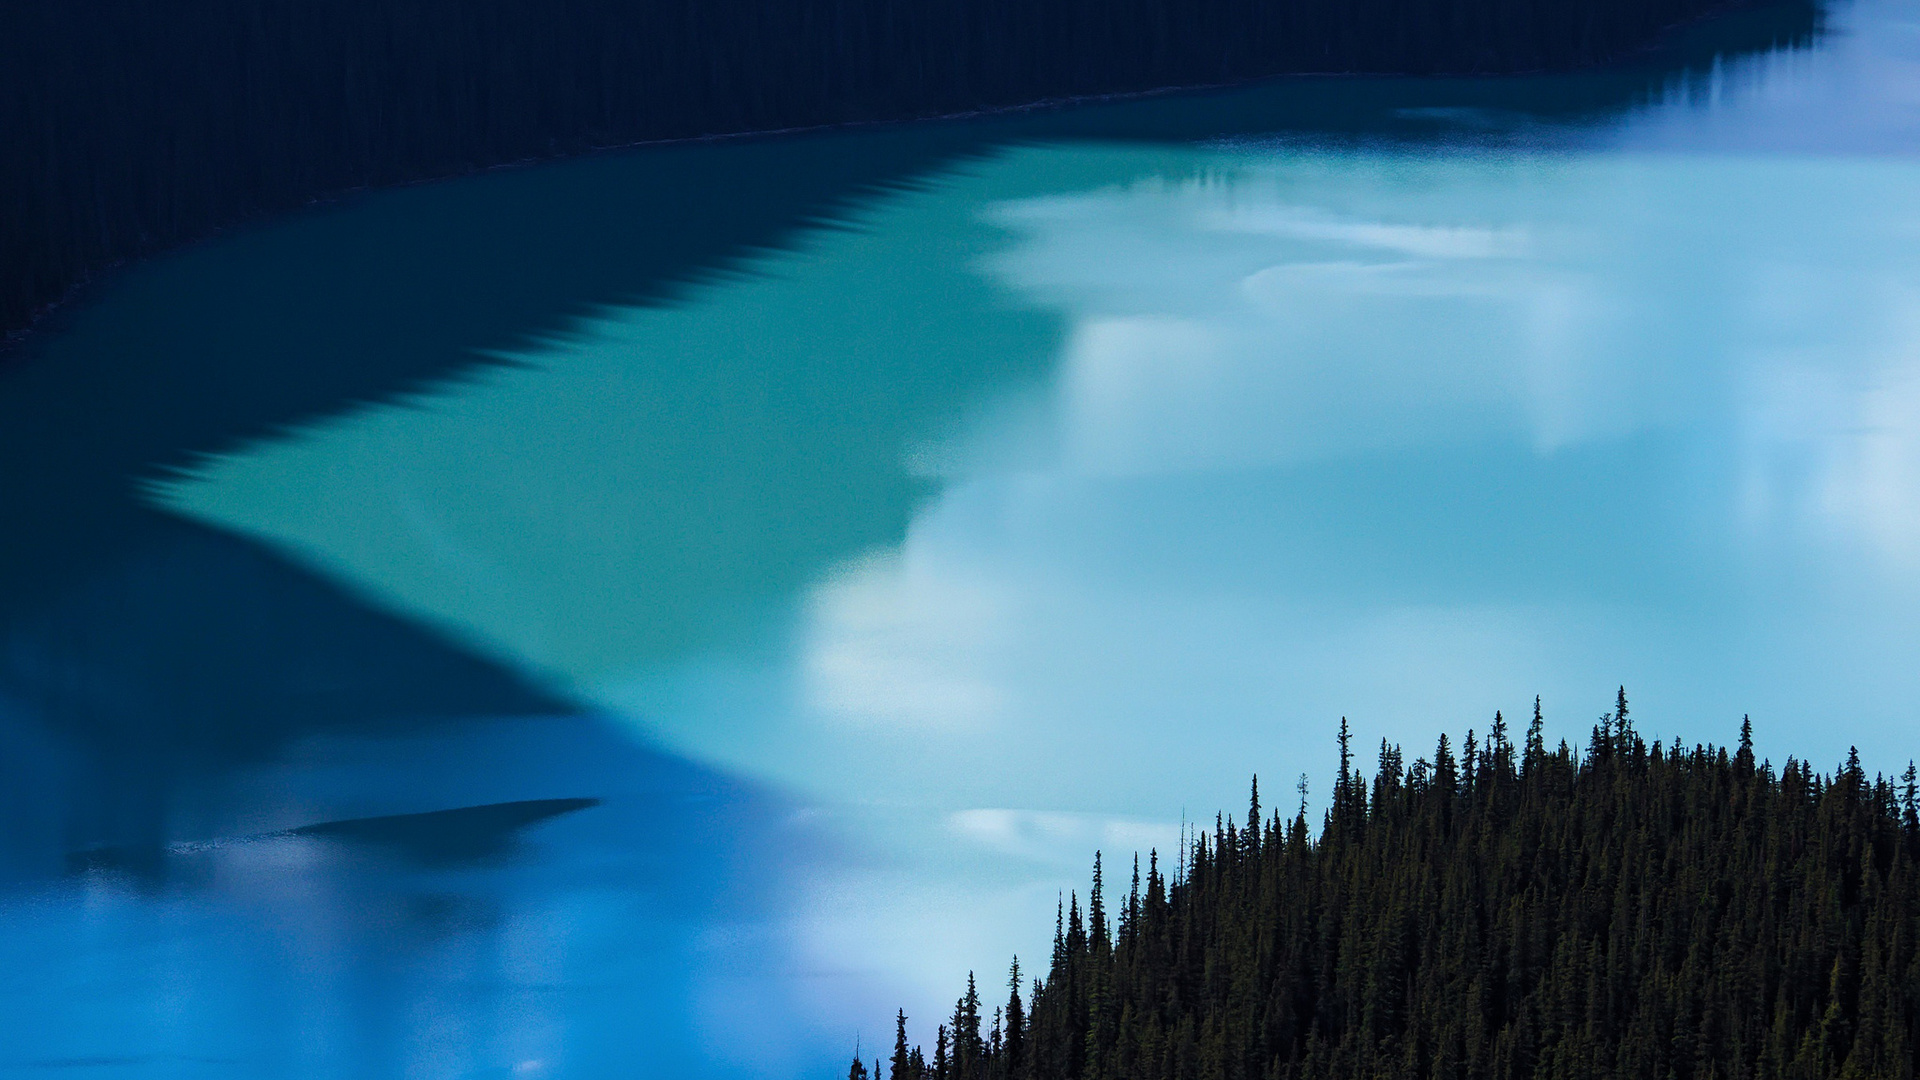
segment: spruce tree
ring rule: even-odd
[[[891,1063],[890,1080],[919,1080],[918,1071],[912,1064],[906,1029],[907,1016],[902,1009],[897,1012],[896,1023],[896,1036]],[[876,1068],[876,1080],[878,1080],[878,1072]]]
[[[1230,822],[1183,837],[1181,877],[1166,882],[1151,851],[1143,882],[1137,869],[1117,938],[1107,940],[1099,857],[1085,921],[1076,895],[1060,906],[1052,965],[1023,1000],[1014,966],[996,1040],[959,1036],[979,1022],[972,981],[936,1046],[934,1076],[1020,1080],[1479,1080],[1825,1080],[1912,1080],[1920,1008],[1920,777],[1911,764],[1898,781],[1867,775],[1856,749],[1831,777],[1792,757],[1779,772],[1752,757],[1750,720],[1743,720],[1737,751],[1680,741],[1647,747],[1628,722],[1623,691],[1585,754],[1544,748],[1538,705],[1517,762],[1498,718],[1486,742],[1465,739],[1460,762],[1443,734],[1431,760],[1412,761],[1383,739],[1370,795],[1340,739],[1345,782],[1318,838],[1304,819]]]

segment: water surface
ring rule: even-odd
[[[8,503],[0,706],[8,764],[0,1068],[124,1075],[817,1075],[886,1040],[897,1003],[926,1031],[966,973],[1045,953],[1048,914],[1100,849],[1121,860],[1242,799],[1256,770],[1273,802],[1329,770],[1336,722],[1414,747],[1545,700],[1550,733],[1578,739],[1625,682],[1649,737],[1727,740],[1751,712],[1762,753],[1835,762],[1856,742],[1874,768],[1911,758],[1920,580],[1920,32],[1910,5],[1837,8],[1817,43],[1717,59],[1712,26],[1638,66],[1554,80],[1317,80],[996,120],[634,152],[379,195],[206,245],[131,273],[0,378]]]

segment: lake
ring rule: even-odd
[[[1256,772],[1268,805],[1320,807],[1344,716],[1364,749],[1525,720],[1539,695],[1549,738],[1580,743],[1623,683],[1648,739],[1731,742],[1750,713],[1760,755],[1899,772],[1920,746],[1920,10],[1891,0],[1834,6],[1811,39],[1764,10],[1689,29],[1664,50],[1604,72],[1491,80],[1318,78],[956,121],[633,149],[345,199],[122,271],[0,369],[0,1072],[110,1077],[822,1076],[889,1051],[896,1007],[927,1042],[971,970],[996,989],[1014,952],[1042,970],[1055,906],[1103,854],[1109,877],[1244,801]]]

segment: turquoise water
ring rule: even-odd
[[[1095,848],[1121,860],[1242,799],[1251,772],[1283,803],[1301,772],[1323,783],[1337,723],[1412,746],[1544,703],[1550,734],[1578,740],[1624,682],[1650,738],[1726,741],[1750,712],[1761,753],[1898,770],[1916,751],[1920,565],[1920,16],[1907,4],[1836,8],[1818,44],[1739,57],[1700,53],[1561,80],[1318,80],[997,120],[633,152],[379,195],[208,244],[127,275],[0,379],[10,500],[0,718],[13,745],[6,909],[0,916],[0,1067],[153,1075],[815,1075],[888,1040],[899,1003],[928,1031],[968,971],[1043,954],[1055,896],[1082,884]],[[507,810],[357,827],[360,843],[290,829],[323,822],[555,799],[599,800],[521,825]]]

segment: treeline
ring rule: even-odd
[[[364,0],[12,0],[0,6],[0,332],[12,331],[101,266],[203,233],[209,228],[341,190],[441,176],[488,165],[642,140],[950,113],[1069,96],[1232,81],[1284,72],[1502,72],[1588,65],[1648,41],[1659,29],[1728,0]]]
[[[1855,752],[1830,776],[1790,757],[1779,771],[1755,759],[1746,723],[1736,749],[1645,741],[1633,730],[1624,690],[1583,751],[1543,744],[1539,713],[1517,743],[1497,713],[1486,739],[1440,740],[1431,757],[1405,763],[1400,748],[1383,744],[1372,780],[1352,765],[1342,721],[1339,775],[1317,837],[1304,813],[1262,816],[1257,787],[1244,824],[1225,817],[1185,846],[1172,879],[1154,854],[1110,910],[1097,861],[1085,910],[1075,897],[1058,923],[1048,973],[1022,993],[1016,970],[1009,999],[986,1019],[972,978],[929,1056],[898,1033],[891,1080],[1329,1080],[1403,1078],[1427,1080],[1815,1080],[1913,1077],[1920,1016],[1920,829],[1912,764],[1898,781],[1865,773]]]

